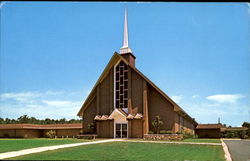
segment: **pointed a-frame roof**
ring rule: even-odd
[[[118,108],[114,109],[114,111],[110,114],[109,118],[112,119],[113,119],[114,115],[118,114],[117,113],[124,117],[125,119],[127,116],[127,115],[121,108]]]
[[[174,107],[174,111],[178,113],[192,121],[193,123],[198,124],[195,120],[188,115],[181,107],[177,104],[166,94],[160,89],[144,75],[136,68],[128,63],[126,59],[124,59],[121,55],[116,52],[115,52],[99,78],[93,88],[89,95],[82,106],[77,115],[81,117],[83,113],[87,107],[88,104],[92,101],[95,96],[94,93],[95,89],[99,83],[101,83],[108,74],[111,68],[117,63],[121,60],[125,63],[130,67],[152,86],[157,91],[166,99],[171,103],[172,103]]]

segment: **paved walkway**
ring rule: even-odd
[[[107,140],[95,141],[79,143],[67,144],[62,145],[48,146],[35,148],[27,149],[16,151],[10,152],[0,153],[0,159],[3,159],[15,157],[19,156],[24,155],[35,153],[42,152],[50,150],[54,150],[63,148],[74,147],[84,145],[94,144],[105,143],[110,142],[119,141],[119,139],[109,139]]]
[[[250,161],[250,140],[223,140],[226,144],[228,148],[231,155],[233,161]]]
[[[27,149],[16,151],[10,152],[0,153],[0,159],[3,159],[15,157],[19,156],[24,155],[35,153],[42,152],[50,150],[54,150],[64,148],[74,147],[84,145],[97,144],[101,143],[114,142],[118,142],[116,141],[123,142],[134,142],[151,143],[158,143],[175,144],[181,144],[198,145],[221,145],[221,143],[203,143],[185,142],[178,142],[160,141],[142,141],[138,140],[120,139],[106,139],[108,140],[95,141],[79,143],[68,144],[51,146],[39,147],[35,148]]]

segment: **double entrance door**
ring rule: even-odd
[[[115,126],[115,138],[127,138],[128,134],[128,132],[127,123],[116,123]]]

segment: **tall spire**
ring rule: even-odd
[[[125,7],[125,11],[124,24],[124,34],[123,45],[120,49],[120,54],[131,53],[133,52],[131,50],[128,46],[128,29],[127,14],[127,10]]]

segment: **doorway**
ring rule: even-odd
[[[116,123],[115,126],[115,138],[127,138],[128,134],[128,130],[127,123]]]

